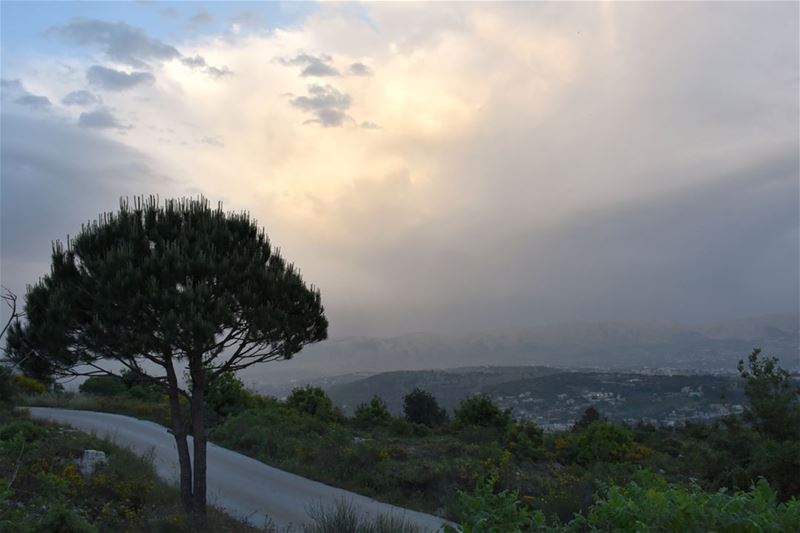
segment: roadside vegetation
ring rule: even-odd
[[[0,416],[0,531],[23,533],[88,533],[112,531],[125,532],[174,532],[191,531],[182,506],[178,490],[158,478],[147,458],[141,458],[108,442],[66,427],[32,421],[22,414],[5,411]],[[262,531],[235,520],[221,511],[212,508],[209,514],[209,529],[216,532],[251,532]],[[107,463],[97,467],[93,473],[84,475],[78,467],[78,461],[86,449],[102,451],[106,454]]]
[[[744,415],[673,429],[612,423],[590,408],[571,431],[546,434],[533,424],[515,420],[485,396],[475,396],[463,401],[450,417],[426,391],[409,391],[402,416],[391,414],[379,396],[357,408],[353,417],[345,417],[320,388],[298,388],[284,401],[249,393],[233,375],[228,375],[206,396],[211,440],[282,469],[402,506],[442,515],[461,523],[463,533],[530,531],[703,531],[791,531],[800,520],[800,425],[794,423],[800,414],[796,384],[775,362],[756,351],[739,366],[750,404]],[[105,410],[141,416],[163,423],[165,400],[149,396],[132,383],[99,384],[90,380],[83,385],[81,394],[47,394],[27,397],[34,404]]]

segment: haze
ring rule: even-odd
[[[81,224],[117,207],[121,195],[203,195],[231,210],[249,210],[308,281],[321,288],[333,336],[389,336],[418,331],[463,333],[573,321],[618,320],[709,322],[798,310],[800,237],[798,3],[318,4],[2,3],[2,284],[19,294],[49,268],[50,242],[78,232]]]

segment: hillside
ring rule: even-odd
[[[441,370],[458,367],[481,366],[553,366],[563,368],[597,368],[618,370],[668,368],[711,373],[719,372],[730,373],[740,358],[759,345],[765,352],[778,356],[787,369],[800,369],[798,315],[791,313],[756,317],[717,324],[689,326],[666,323],[605,322],[563,324],[511,332],[492,332],[453,336],[424,333],[385,338],[353,338],[333,339],[308,347],[292,361],[243,373],[243,379],[257,388],[294,381],[299,385],[307,380],[356,373],[419,370]]]
[[[385,399],[390,410],[396,413],[402,412],[403,397],[417,386],[430,392],[450,411],[463,399],[477,393],[486,393],[502,407],[511,409],[517,418],[532,420],[546,427],[556,427],[573,423],[588,406],[594,406],[610,419],[635,421],[643,419],[664,424],[711,418],[739,411],[744,398],[739,380],[730,376],[698,375],[662,375],[643,373],[584,371],[568,371],[546,367],[456,368],[445,371],[411,371],[382,373],[359,379],[335,383],[325,388],[332,399],[348,413],[361,403],[368,402],[375,394]]]

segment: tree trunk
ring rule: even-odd
[[[205,418],[205,377],[201,359],[199,356],[196,360],[191,362],[192,391],[191,406],[194,452],[193,491],[193,509],[196,528],[203,531],[207,530],[206,497],[206,483],[207,463],[206,459],[207,441]]]
[[[176,442],[179,460],[180,476],[180,491],[182,504],[187,515],[191,517],[193,513],[192,484],[192,470],[187,439],[187,429],[182,415],[177,378],[170,357],[164,357],[167,362],[165,366],[169,385],[169,396],[172,431]]]

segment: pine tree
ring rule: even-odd
[[[144,382],[160,386],[169,397],[172,429],[179,453],[181,494],[184,507],[199,528],[206,526],[206,458],[205,391],[220,377],[255,364],[290,358],[307,344],[327,338],[327,324],[319,291],[306,286],[297,270],[273,250],[266,235],[246,213],[225,213],[220,205],[214,210],[204,198],[160,201],[153,197],[122,201],[118,213],[106,213],[84,227],[75,239],[53,245],[51,272],[28,289],[25,306],[26,323],[15,322],[8,333],[7,350],[12,360],[33,362],[56,375],[115,375],[102,363],[112,359]],[[181,396],[190,404],[190,420],[183,420]],[[187,437],[190,426],[193,437],[194,461],[191,465]],[[185,366],[188,374],[186,387],[177,378]]]

